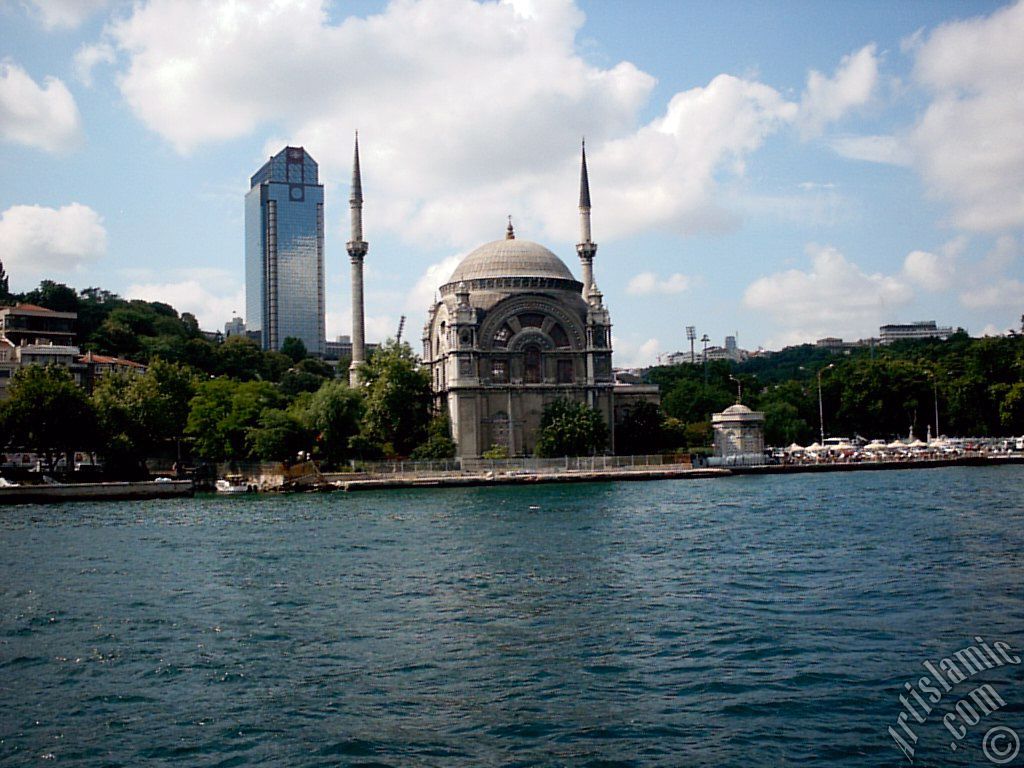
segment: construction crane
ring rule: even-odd
[[[400,318],[396,335],[396,344],[400,344],[405,322],[407,317],[403,314]]]

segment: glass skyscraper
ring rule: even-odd
[[[323,186],[318,183],[318,165],[302,147],[287,147],[272,158],[251,177],[251,186],[245,200],[246,324],[249,331],[260,331],[262,348],[277,350],[288,336],[301,339],[310,353],[322,355],[325,335]]]

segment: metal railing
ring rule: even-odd
[[[502,459],[469,458],[434,461],[353,461],[351,469],[356,472],[379,476],[401,476],[410,477],[436,475],[493,473],[497,474],[545,474],[567,472],[589,472],[614,469],[620,471],[636,470],[640,471],[667,466],[688,466],[690,462],[689,454],[669,455],[665,456],[656,454],[636,456],[595,456],[550,458],[522,457]]]

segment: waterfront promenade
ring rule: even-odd
[[[423,472],[413,471],[411,463],[409,472],[373,473],[324,473],[304,486],[310,489],[355,491],[426,487],[440,488],[509,485],[531,485],[547,483],[569,483],[698,479],[739,475],[760,475],[917,469],[963,466],[1024,465],[1024,455],[973,453],[954,457],[880,458],[867,461],[832,460],[815,463],[792,463],[721,467],[696,467],[688,463],[665,464],[660,466],[630,465],[599,466],[601,457],[597,457],[588,467],[585,462],[570,468],[560,467],[557,463],[535,469],[517,467],[460,471]]]

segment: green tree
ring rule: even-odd
[[[311,396],[305,410],[307,423],[314,433],[315,444],[320,455],[333,465],[337,465],[352,455],[351,440],[359,433],[364,407],[362,391],[348,387],[345,382],[338,380],[326,382]]]
[[[457,446],[451,436],[451,424],[448,416],[442,414],[434,417],[428,426],[428,436],[425,442],[418,446],[412,453],[411,458],[418,460],[440,460],[453,458],[456,454]]]
[[[259,427],[259,422],[267,409],[280,409],[284,404],[284,398],[271,383],[258,381],[238,382],[223,378],[201,381],[196,388],[196,395],[192,398],[185,433],[193,437],[196,453],[202,458],[213,461],[246,458],[252,446],[247,440],[249,430]]]
[[[214,363],[215,373],[241,381],[248,381],[259,377],[261,372],[264,360],[263,352],[255,342],[245,337],[239,336],[231,336],[216,348],[214,355]]]
[[[287,411],[268,408],[261,413],[257,426],[248,429],[246,439],[251,455],[262,460],[273,461],[295,461],[299,452],[309,451],[311,440],[310,432],[298,417]]]
[[[813,428],[801,417],[798,409],[793,403],[776,400],[771,400],[762,408],[765,415],[765,430],[764,435],[766,444],[774,446],[787,446],[795,442],[799,443],[807,440],[813,433]]]
[[[564,399],[560,399],[548,404],[543,411],[535,451],[538,456],[546,457],[591,455],[604,449],[607,445],[608,428],[602,415],[587,404]]]
[[[133,479],[144,475],[143,461],[149,450],[151,443],[150,436],[142,424],[139,413],[133,408],[132,384],[141,377],[136,373],[114,372],[104,376],[96,383],[92,396],[93,406],[96,412],[99,435],[98,449],[104,461],[106,471],[110,476]]]
[[[38,288],[24,295],[24,302],[37,305],[59,312],[77,312],[79,307],[78,295],[75,290],[64,284],[55,282],[51,280],[42,280]]]
[[[8,400],[3,404],[3,417],[6,429],[14,443],[42,455],[47,471],[53,471],[61,453],[71,454],[77,450],[92,450],[95,446],[95,415],[87,397],[65,368],[53,366],[40,366],[32,365],[18,370],[10,383]],[[69,469],[73,467],[73,462],[68,460]]]
[[[670,416],[666,416],[662,424],[662,431],[665,448],[671,450],[679,450],[687,448],[688,444],[686,434],[686,425],[678,419]]]
[[[0,261],[0,300],[7,300],[11,298],[9,287],[9,278],[3,265]]]
[[[229,379],[223,378],[200,382],[196,388],[196,393],[190,403],[190,410],[186,426],[186,434],[192,437],[196,454],[201,458],[212,461],[219,461],[231,457],[232,449],[229,420],[234,394],[240,384]]]
[[[366,407],[363,422],[363,436],[372,444],[376,444],[386,453],[407,457],[413,449],[425,440],[430,416],[431,391],[428,374],[418,367],[418,361],[408,344],[387,340],[359,370],[361,380],[365,387]]]
[[[290,369],[283,374],[278,385],[282,393],[289,397],[294,397],[304,392],[311,393],[318,391],[325,379],[315,374],[295,369]]]
[[[308,352],[304,343],[300,338],[294,337],[286,337],[283,341],[280,348],[280,352],[289,357],[295,364],[308,357]]]
[[[333,366],[321,360],[311,357],[307,357],[299,361],[294,367],[297,370],[316,375],[324,379],[333,379],[335,375],[335,370]]]
[[[656,453],[662,450],[665,444],[663,427],[664,415],[657,404],[647,401],[639,401],[632,406],[615,430],[616,453],[620,455],[642,455]]]
[[[273,351],[264,351],[260,368],[260,377],[267,381],[276,382],[280,382],[287,371],[291,369],[294,364],[291,358],[279,352]]]
[[[1001,424],[1005,432],[1014,435],[1024,435],[1024,383],[1017,382],[1008,387],[1000,405],[1000,414]]]

